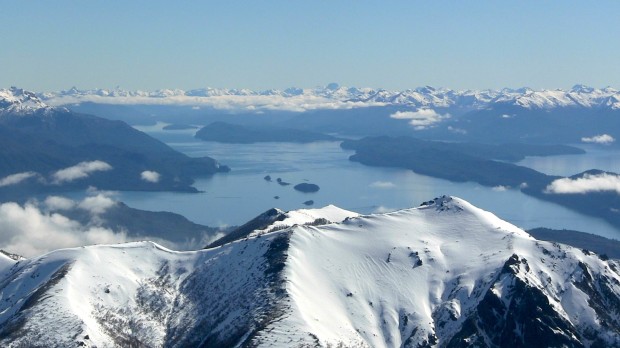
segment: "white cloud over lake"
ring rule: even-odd
[[[610,135],[606,134],[600,134],[602,135],[598,135],[591,137],[585,137],[581,138],[581,141],[587,143],[608,144],[615,142],[615,138]]]
[[[420,130],[425,129],[441,121],[450,117],[448,114],[444,115],[439,114],[435,110],[431,109],[420,109],[416,111],[398,111],[390,115],[391,118],[396,119],[402,119],[409,120],[409,124],[415,127],[416,130]]]
[[[545,190],[546,193],[557,194],[584,194],[592,192],[602,192],[606,191],[620,193],[620,176],[606,173],[602,173],[600,174],[586,174],[582,177],[574,179],[568,178],[557,179],[547,186]]]

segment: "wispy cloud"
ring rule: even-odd
[[[112,166],[105,162],[98,160],[93,161],[88,161],[82,162],[74,166],[69,167],[58,171],[53,174],[53,182],[57,184],[66,182],[70,182],[87,177],[91,174],[95,172],[113,170]]]
[[[463,135],[468,133],[467,130],[450,126],[448,126],[447,129],[451,132],[457,134],[463,134]]]
[[[34,172],[21,172],[23,173],[18,173],[10,175],[0,179],[0,187],[15,185],[20,183],[31,178],[38,177],[39,175],[38,173]]]
[[[574,179],[568,178],[557,179],[545,188],[545,193],[556,194],[583,194],[591,192],[599,192],[608,191],[620,194],[620,176],[606,173],[599,174],[586,174],[582,177]]]
[[[499,185],[492,188],[492,190],[496,192],[504,192],[506,191],[511,187],[507,186]]]
[[[391,208],[384,206],[379,206],[375,208],[373,212],[376,213],[386,213],[395,211],[398,209]]]
[[[586,143],[590,143],[605,144],[603,145],[610,144],[614,142],[615,142],[615,138],[610,135],[606,134],[600,134],[602,135],[598,135],[591,137],[585,137],[581,138],[581,141]]]
[[[143,171],[141,174],[141,179],[148,182],[155,183],[159,182],[160,178],[160,174],[158,172],[154,171]]]
[[[381,181],[377,181],[372,183],[369,185],[371,188],[385,189],[389,189],[394,188],[397,186],[395,184],[391,182]]]
[[[404,119],[409,120],[409,124],[415,127],[416,130],[420,130],[428,128],[441,121],[450,117],[448,114],[444,115],[439,114],[435,110],[431,109],[420,109],[416,111],[399,111],[394,113],[390,115],[391,118],[396,119]]]

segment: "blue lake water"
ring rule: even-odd
[[[574,145],[583,149],[588,153],[585,155],[568,155],[544,157],[529,157],[521,161],[517,164],[531,168],[550,175],[571,176],[585,171],[591,169],[597,169],[620,173],[620,152],[611,147],[603,145]]]
[[[196,180],[195,187],[204,192],[196,194],[163,192],[120,192],[118,198],[133,207],[149,210],[177,212],[198,223],[214,226],[241,224],[270,208],[277,207],[286,210],[305,208],[304,201],[313,200],[315,208],[330,204],[362,213],[373,213],[417,206],[422,202],[444,194],[460,197],[522,228],[545,227],[581,230],[613,238],[620,239],[620,231],[601,219],[590,217],[551,203],[541,201],[515,190],[500,191],[473,183],[456,183],[421,175],[402,169],[368,167],[347,159],[354,152],[342,150],[337,142],[326,142],[306,144],[275,143],[247,144],[223,144],[199,141],[193,138],[193,131],[160,131],[161,127],[139,128],[162,140],[178,150],[191,156],[201,156],[208,155],[231,167],[232,172]],[[593,168],[592,164],[609,163],[604,169],[608,170],[616,168],[618,161],[605,159],[613,155],[613,151],[603,149],[593,155],[561,156],[542,158],[527,158],[522,164],[550,174],[573,174],[583,170]],[[318,184],[321,189],[316,193],[302,193],[294,190],[293,185],[304,182]],[[291,186],[281,186],[274,181],[279,178]],[[263,179],[265,175],[270,175],[274,182],[268,182]]]

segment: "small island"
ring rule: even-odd
[[[277,178],[276,180],[278,184],[282,186],[287,186],[291,184],[289,183],[284,181],[280,178]]]
[[[294,186],[294,188],[295,190],[306,193],[312,193],[317,192],[321,189],[320,188],[318,185],[309,183],[301,183]]]
[[[312,200],[308,200],[302,203],[307,206],[311,206],[314,205],[314,201]]]

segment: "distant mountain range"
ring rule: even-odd
[[[70,346],[95,347],[131,346],[136,347],[542,347],[620,347],[620,263],[603,259],[589,251],[537,240],[516,227],[460,199],[443,196],[424,203],[421,207],[391,213],[362,216],[333,207],[287,213],[276,210],[254,220],[255,226],[207,250],[177,253],[150,242],[94,246],[59,250],[26,260],[0,253],[0,345],[17,347]]]
[[[36,94],[45,102],[75,111],[123,121],[133,124],[152,124],[159,122],[206,125],[215,121],[257,127],[289,128],[342,136],[412,135],[426,139],[455,141],[545,143],[573,144],[582,142],[612,144],[620,135],[620,91],[610,87],[599,88],[577,85],[567,90],[535,90],[528,88],[488,90],[456,90],[445,88],[422,87],[403,91],[391,91],[383,89],[344,87],[332,84],[323,87],[302,89],[292,88],[281,90],[255,91],[240,89],[159,90],[153,92],[97,89],[93,90],[79,90],[75,88],[65,91]]]
[[[243,104],[250,100],[259,105],[264,103],[272,109],[290,109],[290,105],[284,101],[280,106],[277,101],[282,99],[299,100],[299,108],[342,108],[395,105],[422,108],[453,108],[466,110],[483,109],[491,105],[497,104],[535,109],[545,109],[559,107],[575,107],[620,109],[620,91],[610,87],[600,89],[577,84],[569,90],[556,89],[552,90],[535,90],[528,88],[487,90],[455,90],[447,88],[434,88],[429,86],[399,91],[369,88],[343,87],[336,84],[330,84],[324,87],[312,88],[291,88],[280,90],[255,91],[247,89],[204,88],[190,90],[172,89],[165,89],[153,91],[131,91],[120,89],[97,89],[81,90],[74,87],[68,90],[37,94],[42,100],[58,105],[81,102],[93,102],[113,104],[172,104],[176,103],[193,104],[210,104],[217,107],[218,100],[227,99]],[[270,104],[266,101],[270,99],[277,102]],[[338,104],[328,104],[334,101]],[[304,106],[301,102],[309,104]]]

